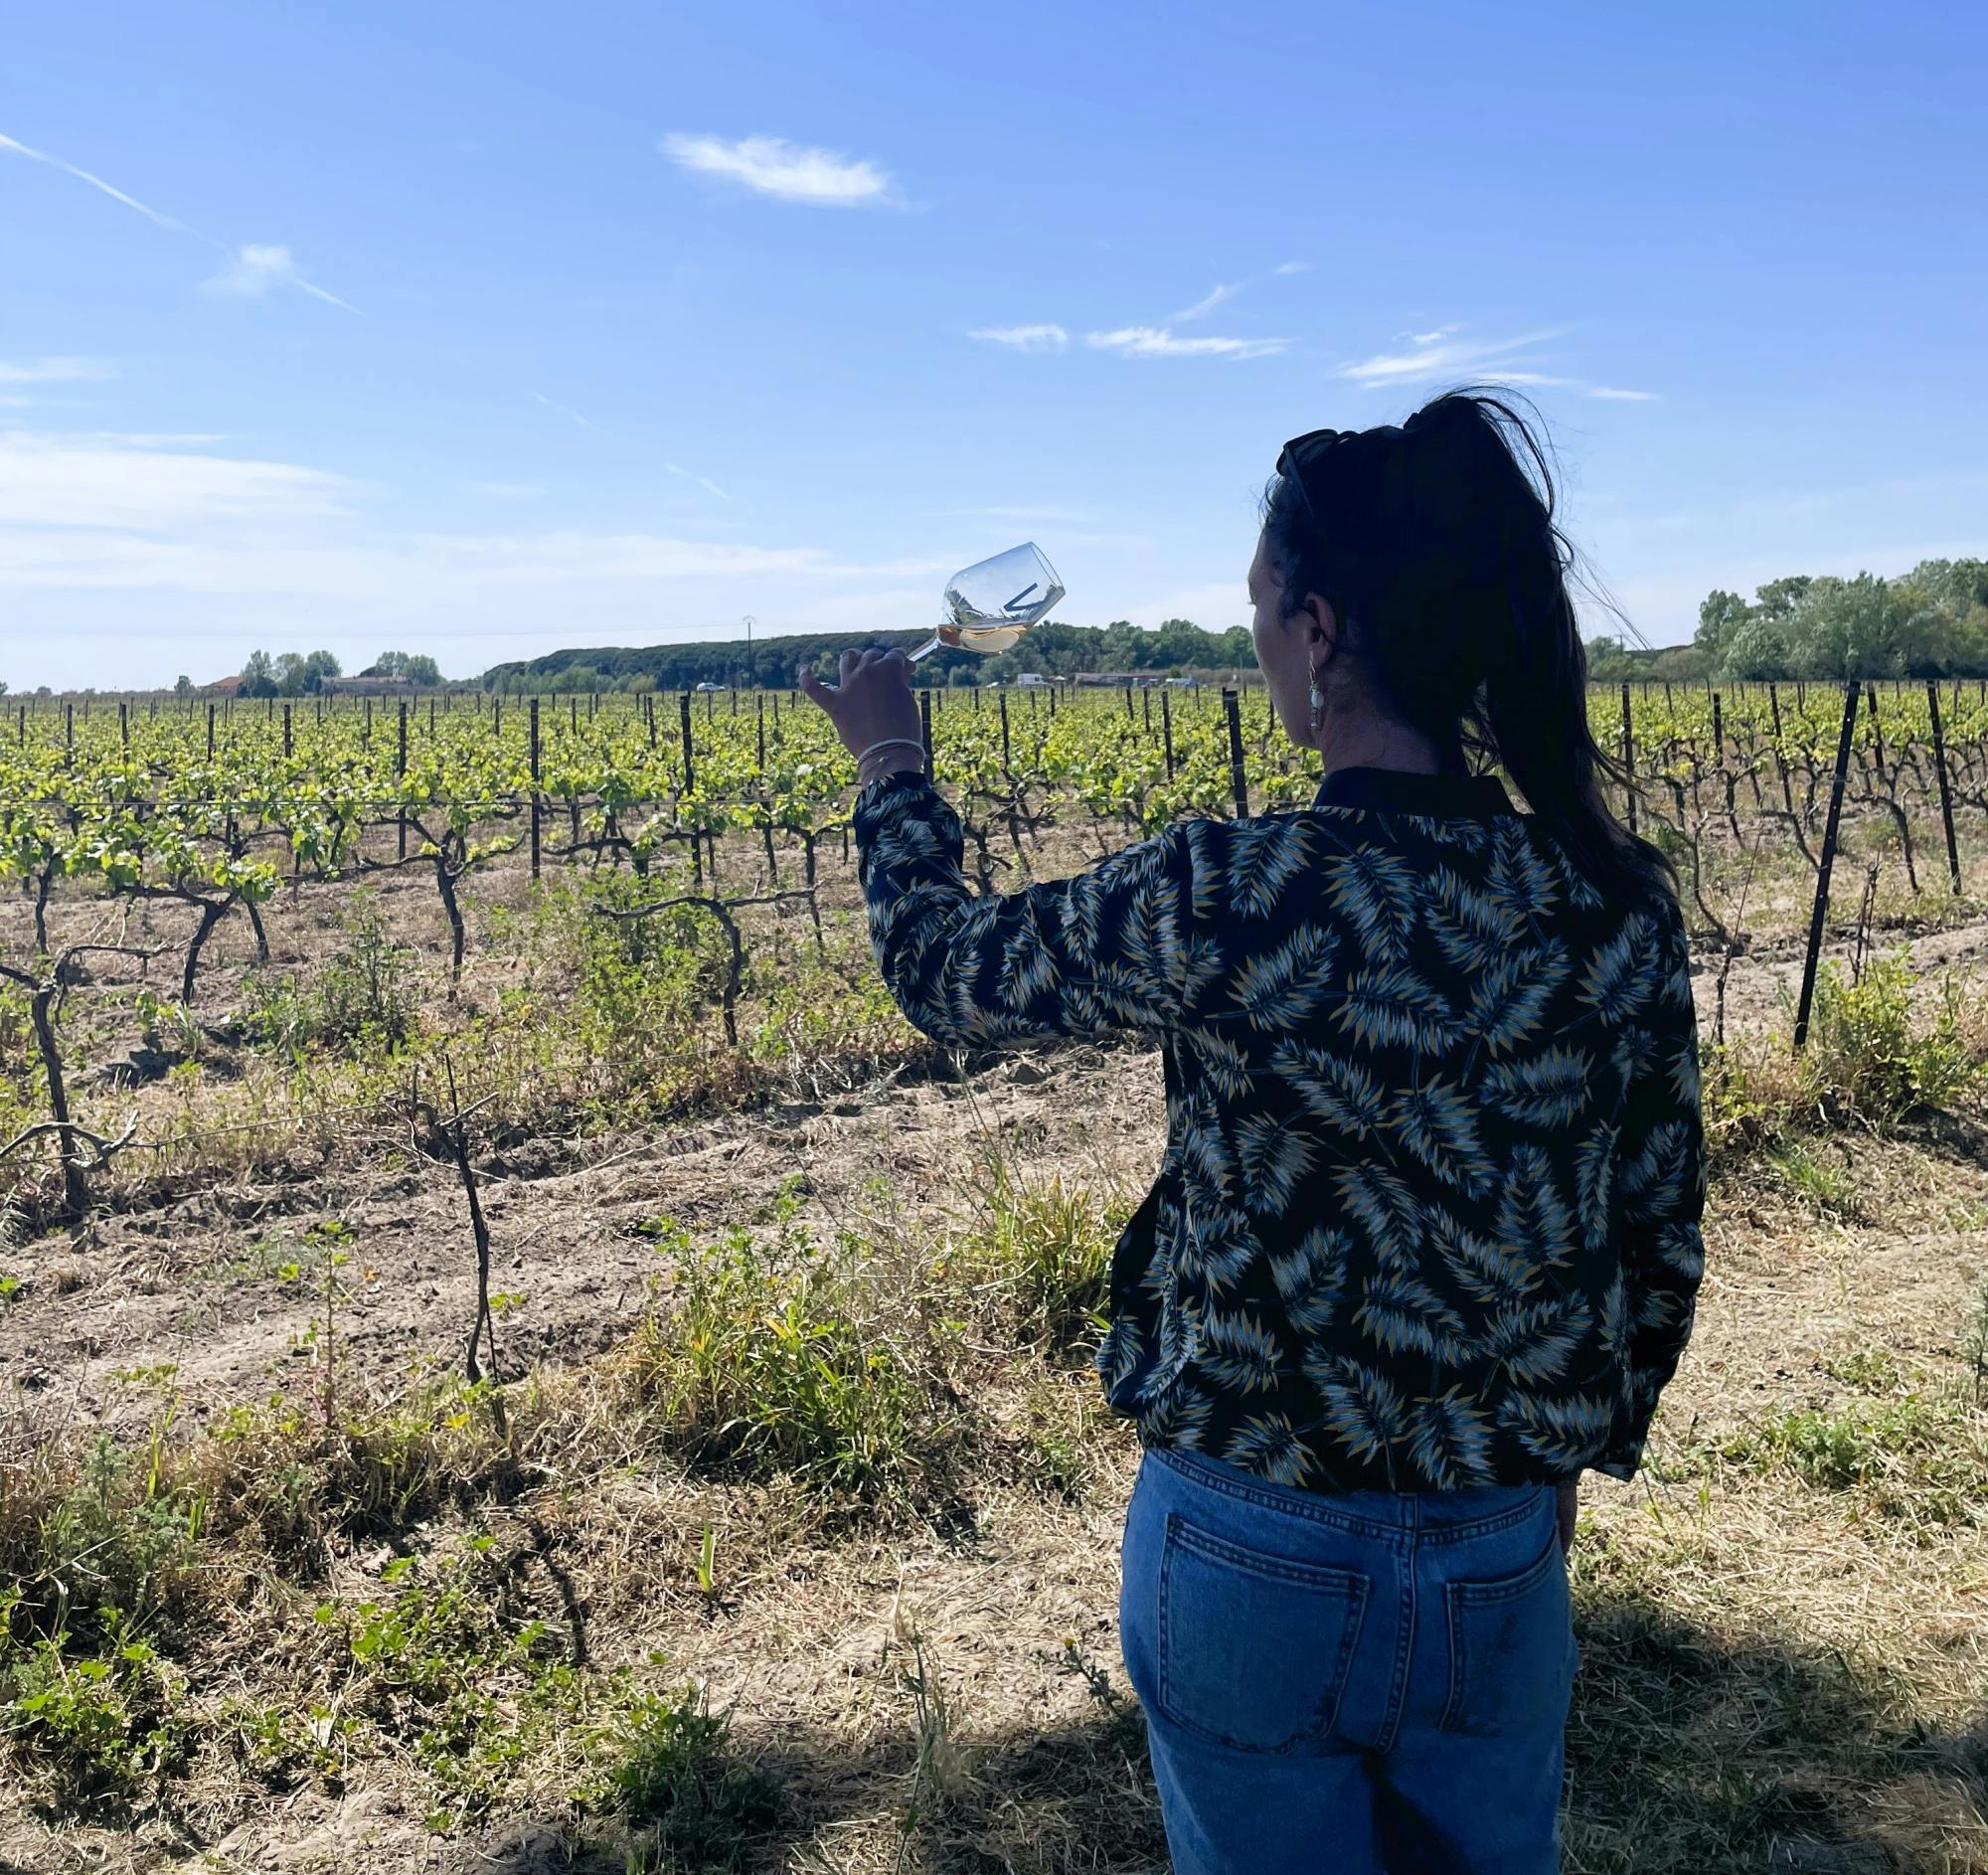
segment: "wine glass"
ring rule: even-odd
[[[1032,541],[960,571],[949,581],[942,599],[949,617],[927,642],[908,654],[910,662],[917,662],[942,646],[992,654],[1009,650],[1062,599],[1066,591],[1051,564]]]

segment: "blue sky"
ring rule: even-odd
[[[0,676],[14,684],[135,686],[234,671],[249,648],[333,648],[352,670],[386,647],[431,651],[451,676],[556,647],[800,629],[925,624],[952,568],[1033,536],[1063,572],[1070,620],[1239,622],[1258,489],[1288,433],[1398,419],[1437,387],[1482,375],[1526,383],[1557,434],[1574,536],[1650,641],[1688,637],[1702,594],[1797,571],[1901,571],[1922,555],[1988,552],[1988,151],[1965,78],[1988,54],[1988,15],[1948,5],[1577,5],[935,6],[106,5],[15,10],[0,53]]]

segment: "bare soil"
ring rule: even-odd
[[[1988,1161],[1976,1132],[1957,1127],[1902,1139],[1844,1135],[1813,1147],[1849,1197],[1826,1207],[1768,1170],[1737,1172],[1714,1193],[1700,1322],[1641,1478],[1589,1482],[1575,1564],[1587,1660],[1575,1699],[1568,1867],[1672,1874],[1661,1848],[1680,1797],[1721,1790],[1775,1701],[1825,1698],[1841,1658],[1897,1687],[1896,1715],[1846,1733],[1810,1814],[1778,1828],[1772,1867],[1813,1871],[1987,1871],[1988,1540],[1975,1522],[1922,1542],[1789,1476],[1687,1466],[1680,1456],[1782,1411],[1841,1404],[1845,1358],[1882,1349],[1908,1372],[1956,1375],[1988,1270]],[[1116,1648],[1116,1540],[1137,1451],[1080,1372],[1067,1380],[1091,1473],[1075,1497],[988,1478],[964,1518],[826,1538],[773,1495],[645,1473],[492,1512],[491,1527],[534,1566],[591,1660],[639,1663],[658,1653],[732,1707],[741,1748],[783,1780],[786,1816],[755,1866],[785,1871],[1146,1871],[1166,1866],[1150,1782],[1135,1749],[1071,1665],[1073,1645],[1124,1692]],[[479,1162],[504,1307],[497,1330],[504,1375],[576,1369],[623,1339],[642,1312],[659,1260],[643,1227],[672,1218],[699,1235],[771,1230],[783,1188],[819,1234],[884,1221],[936,1247],[980,1220],[992,1156],[1029,1178],[1136,1195],[1159,1161],[1164,1119],[1154,1053],[1082,1046],[1020,1056],[955,1080],[900,1072],[842,1098],[506,1149]],[[385,1138],[333,1162],[279,1167],[0,1251],[21,1289],[0,1311],[0,1374],[16,1408],[135,1436],[154,1415],[164,1365],[193,1422],[298,1383],[325,1355],[322,1224],[346,1226],[331,1336],[341,1387],[393,1394],[418,1372],[460,1370],[475,1288],[462,1188],[451,1165]],[[493,1821],[457,1834],[430,1831],[417,1768],[385,1758],[356,1766],[347,1784],[129,1827],[51,1820],[20,1790],[0,1790],[0,1874],[403,1875],[403,1871],[607,1871],[558,1793],[525,1791]],[[962,1762],[917,1830],[904,1831],[916,1774],[916,1708],[904,1678],[914,1631],[947,1706]],[[1773,1026],[1801,963],[1790,928],[1733,962],[1726,1003],[1735,1026]],[[340,939],[340,893],[310,890],[267,915],[276,968],[308,971]],[[524,902],[521,861],[478,880],[465,999],[492,998],[511,964],[488,944],[490,904]],[[377,882],[390,928],[432,959],[442,928],[431,884],[405,872]],[[1988,921],[1967,917],[1941,930],[1894,925],[1920,969],[1980,969]],[[1654,1635],[1677,1652],[1670,1676],[1696,1704],[1653,1743],[1634,1674]],[[203,978],[203,1005],[225,1011],[254,960],[246,926],[230,923]],[[242,1683],[266,1688],[267,1605],[246,1600],[219,1644],[240,1650]],[[386,1550],[334,1558],[333,1592],[376,1589]],[[101,929],[103,906],[59,905],[58,942]],[[694,1567],[704,1528],[717,1530],[720,1595],[699,1591]],[[25,906],[0,905],[0,944],[23,951]],[[177,913],[134,919],[131,942],[178,934]],[[131,1039],[106,1016],[90,1056],[113,1059]],[[1720,955],[1698,959],[1700,1009],[1709,1016]],[[1649,1611],[1625,1654],[1615,1634],[1625,1608]],[[1888,1768],[1910,1727],[1909,1776]]]

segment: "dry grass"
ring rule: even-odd
[[[1082,1050],[951,1082],[909,1075],[896,1042],[841,1059],[786,1012],[776,1047],[700,1113],[493,1141],[479,1163],[499,1262],[502,1398],[457,1384],[469,1264],[459,1186],[408,1137],[357,1133],[323,1082],[300,1091],[266,1062],[146,1094],[204,1135],[204,1159],[77,1238],[22,1232],[0,1254],[0,1356],[20,1384],[0,1433],[1,1680],[109,1659],[114,1725],[91,1732],[88,1700],[63,1739],[16,1716],[0,1815],[0,1869],[378,1875],[411,1868],[1135,1871],[1163,1866],[1164,1846],[1115,1639],[1116,1536],[1137,1448],[1102,1412],[1083,1360],[1111,1219],[1156,1160],[1163,1113],[1151,1055]],[[1637,1484],[1590,1488],[1574,1568],[1583,1667],[1570,1739],[1569,1867],[1582,1872],[1987,1870],[1988,1433],[1982,1424],[1988,1176],[1977,1120],[1900,1113],[1900,1089],[1950,1060],[1924,997],[1899,1022],[1872,994],[1800,1072],[1752,1026],[1711,1079],[1721,1171],[1699,1329]],[[515,928],[487,920],[466,999],[493,1011],[519,956]],[[554,1074],[522,1017],[486,1063],[509,1086]],[[414,943],[431,908],[388,890],[388,925]],[[281,963],[307,972],[342,936],[328,919]],[[1958,1057],[1982,1052],[1980,997],[1953,1013]]]

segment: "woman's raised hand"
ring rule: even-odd
[[[922,767],[921,720],[911,688],[909,662],[902,650],[872,648],[859,652],[843,652],[836,685],[825,684],[805,665],[796,676],[799,691],[827,714],[846,748],[859,760],[859,779],[867,782],[881,774]]]

